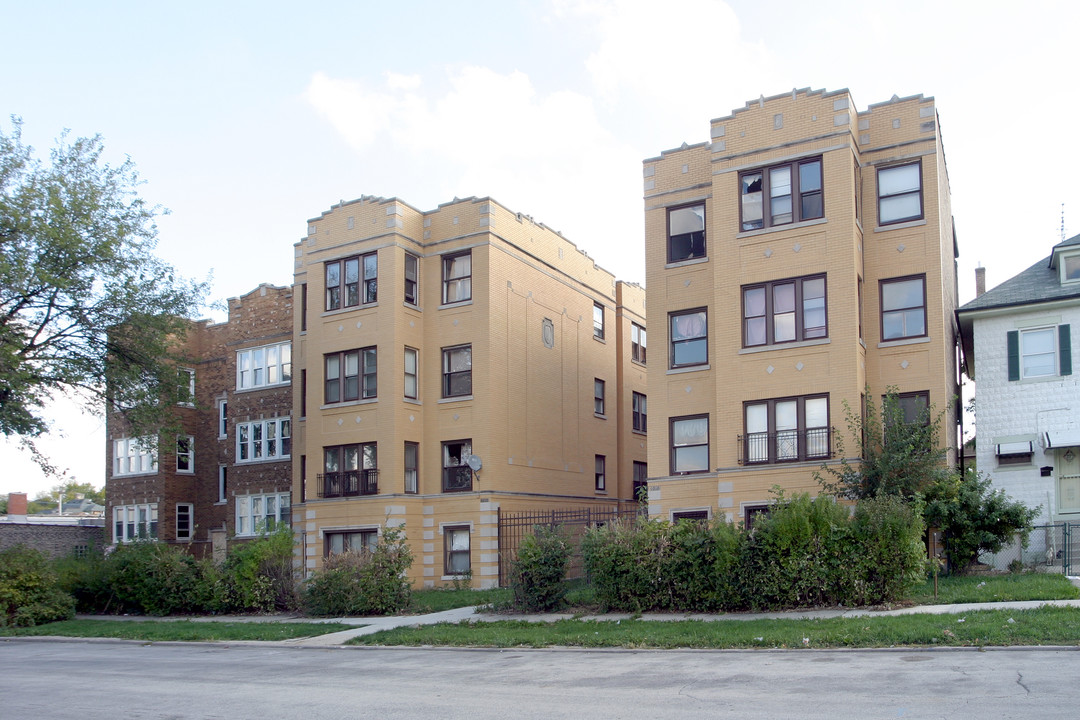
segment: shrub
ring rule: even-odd
[[[75,610],[75,600],[59,587],[57,578],[47,557],[38,551],[22,546],[17,546],[0,552],[0,626],[31,626],[72,618]]]
[[[852,519],[851,574],[858,582],[849,587],[843,603],[847,605],[877,604],[896,601],[908,596],[913,589],[926,579],[926,551],[923,543],[924,527],[920,506],[905,502],[896,496],[880,496],[858,502]]]
[[[213,588],[206,580],[197,561],[181,549],[159,542],[136,542],[117,546],[105,561],[105,582],[111,593],[107,608],[116,613],[127,612],[155,615],[200,612],[213,605],[214,595]]]
[[[660,562],[667,545],[666,533],[670,527],[667,523],[651,520],[634,524],[628,521],[619,520],[586,531],[582,541],[582,553],[585,566],[595,589],[596,600],[602,607],[639,612],[643,610],[670,607],[669,592],[660,569]]]
[[[560,607],[567,591],[565,577],[570,557],[570,546],[558,527],[536,526],[532,534],[525,537],[510,568],[510,587],[512,591],[514,605],[517,609],[532,611],[548,611]]]
[[[411,588],[404,575],[412,563],[411,551],[402,530],[396,528],[386,528],[373,551],[348,552],[329,556],[324,563],[324,567],[306,581],[303,591],[304,606],[309,614],[319,616],[345,616],[395,613],[406,608],[410,600]]]
[[[220,577],[215,584],[223,584],[225,589],[220,600],[222,610],[233,612],[264,612],[293,609],[296,605],[292,563],[293,534],[290,527],[282,525],[272,532],[255,539],[233,544],[219,573]],[[215,574],[211,567],[203,571],[207,576]]]

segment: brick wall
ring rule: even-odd
[[[0,523],[0,550],[4,550],[21,544],[40,551],[54,558],[64,557],[71,554],[78,548],[90,549],[94,547],[101,548],[105,540],[105,529],[101,526],[72,526],[50,525],[35,523]]]

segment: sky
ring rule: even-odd
[[[159,218],[158,254],[186,277],[212,280],[211,304],[240,295],[262,283],[291,284],[293,244],[305,235],[307,222],[340,201],[367,195],[398,198],[423,211],[458,197],[487,196],[560,232],[620,279],[645,284],[642,161],[668,149],[709,140],[709,122],[753,100],[802,88],[851,91],[857,107],[919,94],[935,97],[948,167],[958,237],[961,303],[974,298],[974,267],[983,265],[991,288],[1047,255],[1062,236],[1062,205],[1066,238],[1080,232],[1080,143],[1074,130],[1080,114],[1080,64],[1072,48],[1080,21],[1080,2],[800,0],[485,0],[454,2],[208,2],[0,2],[6,31],[0,75],[0,130],[11,133],[11,115],[23,118],[23,137],[44,155],[66,128],[74,136],[101,135],[113,165],[132,157],[143,180],[141,196],[170,212]],[[101,486],[106,474],[104,421],[59,398],[52,411],[53,429],[39,444],[71,478]],[[0,496],[15,490],[35,494],[54,485],[11,440],[0,440]],[[205,316],[224,320],[222,311],[208,306]]]

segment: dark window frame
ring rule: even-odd
[[[604,416],[606,407],[606,384],[604,380],[598,378],[594,378],[594,415]]]
[[[419,257],[411,253],[405,252],[404,257],[404,303],[414,306],[419,306],[418,282],[419,280]]]
[[[632,469],[633,475],[633,482],[632,486],[633,490],[633,500],[638,501],[647,500],[647,494],[643,499],[642,492],[647,493],[648,483],[648,466],[646,462],[638,461],[633,461]]]
[[[711,434],[710,417],[708,413],[670,417],[669,420],[669,470],[672,475],[686,475],[711,472]],[[676,446],[675,441],[674,430],[677,423],[681,422],[702,419],[706,420],[706,435],[704,443],[687,444]],[[706,454],[705,459],[705,467],[692,470],[676,470],[676,460],[679,448],[699,448],[704,446]]]
[[[332,551],[333,537],[338,536],[342,537],[342,549],[339,553],[352,552],[361,553],[374,551],[371,545],[378,545],[379,531],[376,529],[359,529],[357,530],[347,530],[329,531],[324,534],[324,558],[338,553]],[[359,546],[354,548],[354,539]],[[370,540],[374,536],[374,543]]]
[[[443,399],[472,397],[472,344],[463,344],[441,348],[442,360],[442,395]],[[450,359],[455,352],[468,349],[469,363],[469,370],[450,371]],[[467,388],[463,389],[454,385],[467,384]],[[467,383],[464,382],[467,377]]]
[[[636,432],[647,434],[647,398],[646,394],[632,391],[632,429]]]
[[[770,465],[823,460],[832,456],[831,410],[829,393],[810,393],[812,394],[743,401],[743,434],[739,437],[740,453],[740,465]],[[796,429],[777,430],[776,404],[796,402]],[[806,403],[811,400],[824,400],[826,416],[824,425],[807,426]],[[751,407],[766,406],[766,430],[750,432],[748,428],[748,415]],[[795,439],[795,455],[782,453],[781,443]],[[820,443],[824,438],[824,451],[810,452],[815,442]],[[760,445],[765,442],[765,454],[763,459],[754,459],[760,456]]]
[[[606,455],[596,454],[594,461],[594,475],[595,481],[594,486],[596,492],[606,492]]]
[[[739,232],[749,232],[776,227],[782,227],[811,220],[823,219],[825,215],[823,156],[801,158],[782,163],[760,167],[740,172],[738,181],[739,195]],[[771,192],[773,188],[772,173],[786,168],[789,173],[789,194],[772,197]],[[761,220],[745,220],[746,203],[744,199],[753,193],[760,193]],[[817,188],[810,184],[809,189],[803,190],[802,167],[817,164]],[[776,200],[787,197],[791,206],[789,212],[774,214],[773,204]],[[756,187],[751,179],[758,176],[757,189],[749,193],[747,188]],[[790,220],[779,219],[785,216],[790,214]]]
[[[741,286],[742,314],[742,347],[747,348],[766,347],[810,340],[827,339],[829,335],[828,316],[828,284],[826,274],[822,273]],[[775,309],[775,297],[776,289],[786,285],[793,285],[794,305],[790,313],[794,315],[795,337],[789,340],[775,340],[777,315],[789,313],[777,313]],[[821,327],[821,334],[807,334],[811,330],[818,329],[806,327],[806,305],[805,289],[807,282],[822,280],[824,323]],[[762,315],[747,316],[747,294],[758,290],[763,291],[765,303]],[[763,320],[765,326],[764,341],[752,344],[748,343],[748,329],[750,321],[759,319]]]
[[[418,399],[419,391],[419,351],[415,348],[405,345],[403,357],[404,397],[407,399],[414,400]],[[412,354],[413,366],[411,374],[408,365],[408,360],[410,353]],[[409,389],[409,379],[412,378],[413,391],[411,395]]]
[[[378,443],[374,441],[367,442],[351,443],[323,447],[323,474],[318,475],[320,498],[347,497],[378,494],[378,476],[379,472],[378,453]],[[346,468],[347,451],[354,450],[357,468]],[[332,453],[335,461],[330,463]]]
[[[646,328],[633,321],[631,324],[631,359],[636,362],[646,365],[647,345],[647,341]]]
[[[468,575],[472,571],[471,558],[471,528],[467,523],[458,525],[447,525],[442,528],[442,532],[444,540],[444,576],[461,576]],[[468,541],[468,548],[463,550],[453,550],[452,545],[452,540],[459,532],[463,532]],[[467,560],[465,568],[455,568],[453,558],[464,556]]]
[[[403,464],[404,472],[404,492],[407,494],[417,494],[419,485],[419,464],[420,456],[419,443],[415,442],[405,441],[404,446]],[[409,453],[410,447],[413,451],[413,464],[410,468],[410,462]],[[412,474],[410,478],[410,471]]]
[[[605,307],[600,303],[594,301],[593,308],[593,335],[594,339],[601,340],[605,340]]]
[[[887,342],[917,338],[928,337],[928,304],[926,274],[914,274],[900,277],[881,279],[879,283],[879,323],[881,342]],[[920,280],[922,285],[922,304],[885,309],[885,287],[889,285]],[[903,322],[905,329],[903,334],[890,337],[886,337],[886,331],[885,322],[887,314],[900,314],[905,314]],[[908,334],[906,330],[907,321],[906,314],[921,307],[923,329],[922,333]]]
[[[700,201],[667,208],[666,218],[667,258],[668,264],[704,259],[708,258],[707,249],[707,214],[705,202]],[[692,211],[697,208],[701,208],[701,229],[672,235],[671,222],[672,214],[688,210]],[[679,252],[675,253],[678,245]]]
[[[369,346],[324,354],[324,404],[327,405],[378,399],[378,369],[377,346]],[[347,365],[350,355],[356,357],[356,375],[347,374]],[[337,377],[330,378],[330,369],[331,359],[337,359]],[[370,369],[367,361],[370,355],[372,362]]]
[[[921,220],[925,218],[925,206],[923,194],[923,179],[921,158],[910,162],[893,164],[876,168],[877,198],[877,204],[878,226],[886,226],[901,223]],[[884,195],[881,192],[881,174],[913,166],[916,167],[919,180],[918,189]],[[882,220],[882,200],[887,199],[917,196],[919,204],[919,210],[917,214],[886,220]]]
[[[450,462],[453,457],[450,453],[449,447],[457,445],[468,446],[468,455],[472,455],[472,441],[470,437],[469,439],[442,441],[441,446],[442,481],[442,492],[446,493],[459,492],[468,492],[472,490],[472,470],[467,461],[463,447],[457,449],[457,457],[458,461],[455,465]]]
[[[378,251],[373,251],[324,262],[325,311],[333,311],[377,304],[378,268]],[[349,266],[352,262],[356,264],[356,282],[348,282]],[[331,284],[331,268],[336,268],[337,283]],[[373,260],[373,264],[369,266],[369,260]]]
[[[472,301],[471,282],[473,274],[472,261],[472,249],[461,252],[448,253],[441,257],[442,279],[442,304],[447,305]],[[469,258],[468,274],[455,277],[450,277],[454,261],[465,257]],[[451,292],[451,287],[458,288],[460,294],[462,287],[466,289],[467,297],[460,297],[450,300]]]
[[[706,366],[709,362],[708,308],[704,307],[670,312],[668,317],[669,335],[669,369]],[[675,327],[677,318],[698,314],[704,312],[704,334],[675,340]],[[676,362],[678,347],[697,342],[704,342],[705,356],[701,362]]]

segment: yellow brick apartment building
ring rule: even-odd
[[[837,462],[840,439],[849,457],[858,450],[855,439],[847,436],[844,402],[858,414],[867,387],[878,405],[887,387],[896,386],[906,415],[915,420],[928,404],[946,412],[942,443],[954,447],[958,382],[956,359],[956,245],[941,132],[933,98],[896,97],[858,112],[848,91],[801,90],[751,101],[728,116],[711,120],[709,142],[681,147],[644,161],[647,283],[653,347],[647,382],[653,420],[649,434],[649,509],[654,518],[710,517],[747,522],[770,501],[772,487],[819,493],[813,472],[825,462]]]
[[[456,199],[425,213],[396,198],[364,197],[337,205],[309,222],[307,237],[295,245],[294,409],[292,506],[299,568],[311,573],[329,554],[373,545],[386,527],[402,527],[415,555],[410,577],[416,587],[431,587],[470,577],[473,587],[493,587],[499,579],[499,513],[536,509],[603,507],[633,501],[635,484],[645,485],[647,444],[645,294],[640,286],[619,282],[560,234],[487,198]]]

